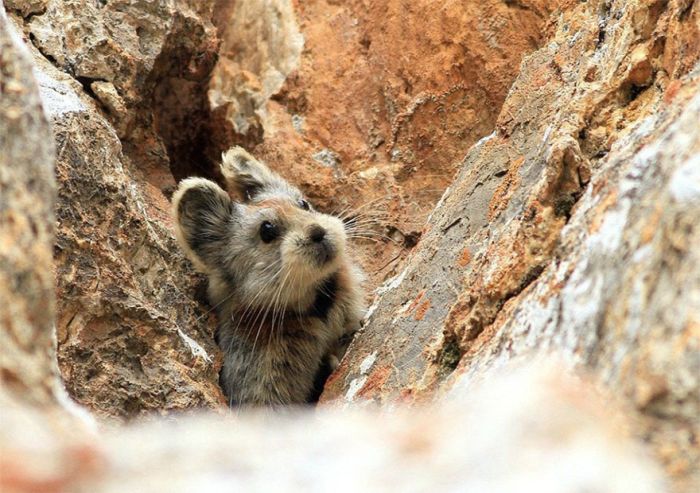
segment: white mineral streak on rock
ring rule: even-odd
[[[362,389],[368,378],[367,374],[376,360],[378,354],[377,350],[367,356],[361,363],[359,367],[360,372],[360,376],[355,378],[350,382],[348,390],[345,395],[345,400],[348,402],[352,402],[358,392]]]
[[[213,362],[211,358],[207,353],[197,342],[186,334],[181,330],[181,329],[177,328],[178,334],[191,352],[193,356],[200,357],[209,363]]]
[[[367,380],[367,375],[362,375],[362,376],[354,378],[350,383],[347,391],[345,395],[345,400],[348,402],[353,402],[356,395],[363,387]]]
[[[390,291],[399,287],[408,273],[409,267],[406,267],[399,275],[395,276],[388,280],[381,286],[375,290],[375,297],[373,303],[368,309],[365,315],[364,320],[368,321],[379,305],[382,295]]]
[[[366,374],[372,366],[376,360],[377,356],[377,350],[369,355],[361,362],[360,366],[360,370],[361,374]]]

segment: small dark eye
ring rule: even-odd
[[[269,243],[276,239],[279,235],[278,229],[275,225],[268,221],[264,221],[260,227],[260,237],[264,243]]]
[[[303,209],[304,210],[310,210],[310,204],[304,199],[299,199],[298,203],[299,207]]]

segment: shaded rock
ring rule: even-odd
[[[45,11],[49,0],[5,0],[5,5],[12,10],[18,11],[25,17],[29,16],[29,15],[41,13]]]

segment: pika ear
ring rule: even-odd
[[[271,170],[263,163],[259,161],[241,147],[237,146],[230,149],[222,154],[221,171],[229,187],[242,195],[243,199],[249,201],[257,195],[266,190],[285,189],[289,187],[285,180]]]
[[[225,191],[212,181],[200,178],[188,178],[181,182],[172,199],[172,211],[175,224],[176,236],[183,250],[198,270],[207,273],[214,267],[221,264],[223,260],[221,256],[225,249],[226,240],[231,231],[230,224],[234,217],[235,205]]]

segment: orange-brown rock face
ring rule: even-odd
[[[573,367],[593,372],[600,383],[627,401],[637,420],[637,433],[649,441],[679,485],[697,484],[699,390],[697,321],[699,316],[700,262],[692,245],[698,243],[700,150],[699,21],[698,2],[586,2],[559,17],[555,34],[542,49],[527,57],[502,109],[494,133],[471,149],[458,175],[427,223],[425,234],[398,276],[384,286],[364,330],[356,337],[348,355],[325,389],[324,400],[371,400],[384,403],[429,399],[453,386],[468,386],[486,371],[514,359],[555,352]]]
[[[328,211],[358,211],[361,234],[370,238],[358,238],[362,260],[373,283],[381,281],[416,242],[428,214],[451,180],[467,150],[479,139],[491,132],[509,87],[516,76],[522,56],[537,48],[544,41],[550,13],[567,2],[449,2],[390,0],[354,2],[297,2],[293,8],[270,7],[267,2],[241,2],[233,14],[253,18],[263,26],[252,32],[233,24],[226,33],[218,69],[214,73],[214,101],[219,101],[220,75],[237,83],[235,102],[228,105],[229,121],[246,122],[233,127],[247,136],[240,141],[255,144],[253,150],[310,194],[315,203]],[[287,51],[280,55],[279,31],[286,33]],[[303,36],[303,50],[290,49]],[[276,2],[285,7],[290,2]]]

